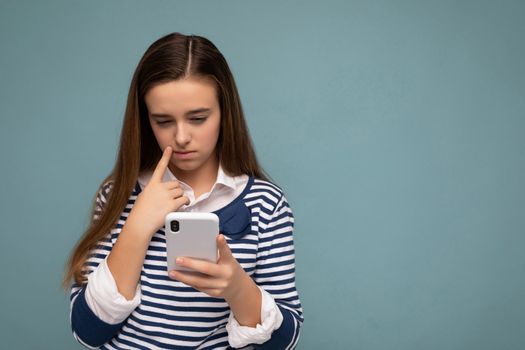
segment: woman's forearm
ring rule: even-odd
[[[107,259],[108,266],[115,281],[119,292],[128,300],[133,299],[140,276],[146,253],[151,239],[151,235],[146,234],[140,226],[135,224],[130,214],[118,237],[118,238]]]

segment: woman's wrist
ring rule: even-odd
[[[243,275],[237,291],[227,298],[225,300],[229,305],[238,323],[243,326],[254,327],[261,323],[261,310],[262,296],[260,291],[253,279],[243,271]]]
[[[148,244],[152,237],[156,233],[157,229],[148,224],[148,220],[141,220],[140,216],[137,216],[137,212],[133,212],[133,209],[127,218],[123,228],[127,228],[131,232],[133,232],[133,235],[140,236],[148,240]]]

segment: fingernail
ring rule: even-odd
[[[177,258],[176,261],[177,264],[182,264],[183,263],[183,259],[181,258]]]

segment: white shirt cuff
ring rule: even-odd
[[[228,341],[231,346],[235,348],[240,348],[252,343],[261,344],[267,341],[271,338],[272,332],[280,327],[284,318],[273,297],[265,290],[261,287],[257,286],[260,290],[262,295],[261,312],[261,320],[262,324],[257,324],[256,327],[241,326],[234,317],[233,312],[230,312],[229,320],[226,326],[228,333]]]
[[[127,300],[123,295],[119,293],[116,283],[107,264],[106,257],[93,272],[88,275],[88,281],[85,293],[86,302],[95,315],[103,321],[109,324],[116,324],[120,323],[126,319],[136,307],[140,304],[141,296],[140,284],[138,284],[133,300]]]

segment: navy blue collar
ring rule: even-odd
[[[219,217],[219,232],[233,239],[239,239],[251,232],[251,211],[245,204],[244,200],[245,195],[250,191],[255,179],[250,174],[247,184],[241,193],[227,205],[213,212]],[[141,190],[139,182],[137,180],[135,187],[135,195],[140,194]]]

